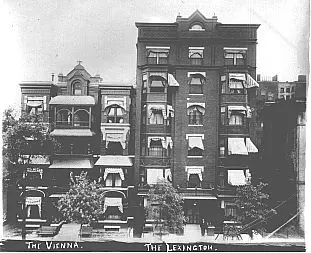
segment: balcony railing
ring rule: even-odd
[[[60,128],[90,128],[91,126],[89,125],[89,121],[69,121],[71,122],[65,121],[56,121],[55,123],[55,127]]]

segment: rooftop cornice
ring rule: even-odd
[[[179,25],[176,22],[172,23],[155,23],[139,22],[135,22],[136,27],[139,27],[137,28],[142,27],[176,27]]]

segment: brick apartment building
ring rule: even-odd
[[[206,218],[212,225],[220,225],[225,216],[228,220],[236,215],[236,209],[232,202],[235,186],[248,184],[252,173],[248,162],[258,150],[250,139],[251,110],[248,105],[248,97],[259,85],[253,78],[256,73],[256,50],[258,25],[222,24],[217,21],[217,17],[205,18],[199,11],[195,11],[188,19],[178,16],[175,23],[136,23],[138,30],[137,50],[135,152],[135,181],[139,183],[138,194],[142,198],[141,205],[148,205],[146,194],[148,187],[161,178],[169,179],[183,196],[185,214],[189,223],[198,224],[201,218]]]
[[[214,226],[222,224],[223,220],[234,219],[236,211],[233,201],[235,187],[250,183],[252,171],[251,163],[258,150],[251,140],[251,127],[254,120],[250,106],[250,97],[255,96],[258,83],[253,79],[256,75],[256,50],[258,25],[246,24],[222,24],[217,21],[217,17],[205,18],[199,11],[195,11],[188,19],[178,16],[175,23],[136,23],[138,30],[136,88],[129,84],[103,82],[100,76],[91,76],[79,62],[67,75],[60,74],[50,82],[26,82],[20,84],[22,93],[22,111],[29,113],[43,112],[46,123],[50,125],[51,135],[59,140],[61,147],[49,158],[38,155],[26,166],[23,180],[27,182],[26,193],[20,188],[20,205],[25,193],[28,222],[35,225],[46,222],[58,213],[51,206],[68,190],[70,183],[75,181],[78,173],[87,172],[91,179],[101,182],[106,193],[104,202],[106,213],[99,222],[106,229],[118,230],[135,223],[137,234],[152,223],[151,216],[144,220],[145,208],[150,204],[147,197],[148,190],[160,179],[166,178],[183,194],[185,214],[189,223],[198,224],[201,218],[205,218]]]

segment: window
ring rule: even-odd
[[[149,152],[149,156],[155,156],[162,157],[163,155],[163,149],[162,142],[161,138],[160,140],[155,140],[151,139],[150,142]]]
[[[292,97],[289,95],[288,95],[286,96],[286,100],[288,100]]]
[[[235,205],[226,205],[225,210],[225,218],[228,220],[235,220],[237,216],[237,209]]]
[[[70,110],[68,109],[62,109],[57,112],[56,123],[57,126],[70,126],[72,123],[72,114]]]
[[[121,187],[122,185],[122,181],[120,176],[119,173],[109,173],[107,176],[106,180],[105,181],[105,185],[108,187]]]
[[[273,101],[274,99],[274,94],[272,92],[268,92],[268,101]]]
[[[80,82],[74,82],[72,85],[72,94],[75,95],[82,95],[82,83]]]
[[[145,93],[147,92],[147,75],[145,74],[143,74],[142,88],[142,92]]]
[[[192,105],[187,108],[188,119],[188,124],[191,125],[202,125],[203,123],[203,116],[205,112],[205,108],[199,105]]]
[[[189,93],[192,94],[203,94],[203,85],[205,81],[205,77],[200,74],[191,74],[190,78],[190,89]]]
[[[205,30],[202,26],[201,24],[193,24],[190,28],[189,30],[192,31],[205,31]]]
[[[149,120],[149,124],[162,124],[162,125],[164,124],[164,120],[163,113],[162,109],[151,109],[151,114]]]
[[[243,125],[243,117],[244,119],[243,115],[239,114],[231,114],[231,115],[229,119],[229,125]]]
[[[124,109],[121,107],[117,105],[110,105],[112,106],[108,106],[105,110],[107,114],[107,123],[123,123],[123,119]]]
[[[159,76],[150,76],[150,92],[157,92],[161,93],[165,91],[166,80],[163,77]]]
[[[287,87],[286,89],[286,93],[290,93],[290,87]]]
[[[201,187],[201,183],[203,178],[202,172],[204,171],[204,167],[187,166],[186,168],[187,172],[187,187],[190,188],[199,188]]]
[[[190,64],[195,65],[202,65],[203,61],[203,54],[204,48],[202,47],[189,47],[189,54]]]
[[[89,126],[89,115],[87,111],[83,109],[78,109],[80,110],[75,111],[74,116],[74,126],[78,126],[85,127]]]
[[[198,175],[196,174],[191,174],[189,175],[188,188],[200,188],[201,186],[201,182]]]
[[[226,108],[227,107],[223,106],[220,108],[221,112],[220,118],[221,120],[221,125],[225,125],[226,123]]]
[[[161,52],[153,51],[149,51],[148,53],[147,60],[148,64],[167,64],[168,62],[168,52]]]
[[[202,136],[188,136],[188,156],[202,156],[203,154],[204,147],[202,139]]]
[[[219,155],[220,157],[224,157],[225,155],[225,140],[224,138],[220,138],[219,141]]]
[[[295,92],[295,87],[292,87],[291,91],[294,92]]]
[[[108,155],[123,155],[123,148],[121,143],[119,142],[109,141],[107,145],[107,151],[106,151]],[[107,143],[107,140],[106,141]]]
[[[24,99],[24,103],[26,112],[30,114],[38,114],[43,112],[43,110],[46,110],[46,97],[29,97],[25,96]]]
[[[230,79],[229,83],[230,93],[233,94],[243,94],[244,92],[243,82],[241,80],[237,80],[232,78],[233,79]]]
[[[224,48],[224,51],[225,65],[245,65],[246,61],[246,54],[247,48]]]
[[[280,88],[280,93],[284,93],[284,88]]]

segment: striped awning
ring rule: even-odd
[[[63,159],[53,160],[53,162],[49,167],[49,169],[89,169],[93,168],[93,165],[91,160],[87,158],[71,158],[69,159]]]
[[[50,136],[63,137],[69,137],[73,136],[82,137],[90,137],[96,134],[89,129],[54,129],[50,134]]]
[[[247,77],[245,86],[246,88],[259,87],[259,84],[248,74],[247,73]]]
[[[246,147],[248,152],[251,153],[257,153],[258,151],[257,147],[254,145],[250,138],[246,138]]]
[[[131,167],[133,164],[131,158],[127,156],[115,155],[108,155],[104,156],[100,156],[100,158],[96,161],[95,165],[98,166],[113,167],[111,166],[122,167]]]
[[[235,186],[242,186],[247,184],[246,179],[243,170],[228,170],[228,184]]]
[[[247,149],[245,145],[244,138],[228,138],[228,154],[231,155],[248,155],[248,153]]]
[[[168,74],[168,85],[172,87],[179,87],[180,86],[176,79],[175,78],[172,74]]]
[[[122,214],[123,212],[122,198],[118,198],[106,197],[104,201],[104,207],[103,209],[104,213],[106,211],[108,207],[118,207],[119,210]]]
[[[119,174],[119,175],[122,181],[123,180],[125,179],[124,174],[122,168],[105,168],[105,172],[104,173],[103,178],[105,181],[109,173],[110,174]]]

